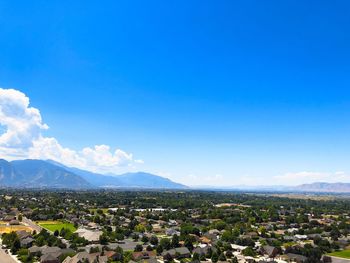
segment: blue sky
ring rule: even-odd
[[[54,138],[64,147],[78,152],[85,148],[103,144],[132,155],[132,163],[113,165],[114,173],[138,170],[154,172],[189,185],[289,184],[317,181],[350,181],[349,167],[350,51],[350,4],[346,1],[106,1],[36,1],[24,2],[1,1],[0,9],[0,88],[18,90],[30,99],[30,106],[38,109],[44,123],[51,127],[40,132],[40,136]]]

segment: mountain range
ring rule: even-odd
[[[65,165],[49,160],[32,160],[32,159],[12,161],[7,161],[0,158],[0,187],[43,188],[59,188],[78,189],[101,188],[148,188],[182,189],[187,188],[187,186],[174,182],[167,178],[144,172],[128,173],[117,175],[104,175],[83,170],[77,168],[64,166]]]
[[[55,188],[78,189],[107,188],[133,188],[156,189],[186,189],[190,187],[174,182],[167,178],[145,172],[127,173],[119,175],[105,175],[84,170],[73,167],[69,167],[57,162],[50,160],[35,160],[31,159],[11,161],[0,159],[0,187],[27,188]],[[193,189],[235,191],[233,190],[244,191],[281,192],[308,192],[331,193],[350,193],[350,183],[336,183],[316,182],[309,184],[304,184],[296,186],[247,186],[217,187],[205,186],[191,188]]]

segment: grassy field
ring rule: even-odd
[[[108,213],[109,208],[93,208],[89,209],[90,211],[90,213],[95,214],[97,210],[100,210],[98,209],[102,210],[103,213],[106,214]]]
[[[337,251],[330,253],[326,254],[328,255],[342,258],[350,259],[350,251],[348,248],[347,250]]]
[[[22,225],[8,226],[4,225],[0,225],[0,234],[7,233],[24,230],[24,231],[31,232],[34,230],[29,227]]]
[[[77,230],[76,229],[72,223],[57,221],[41,221],[37,222],[38,225],[48,230],[53,232],[57,230],[60,231],[62,228],[69,229],[73,232]]]

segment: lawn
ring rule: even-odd
[[[76,229],[72,223],[57,221],[41,221],[37,222],[38,225],[52,232],[56,231],[56,230],[60,231],[63,228],[71,230],[72,232],[76,231]]]
[[[89,209],[90,211],[90,213],[95,214],[97,210],[102,210],[103,213],[106,214],[108,213],[109,208],[93,208]]]
[[[326,254],[328,255],[342,258],[350,259],[350,250],[344,250],[340,251],[336,251],[331,253]]]
[[[290,241],[292,242],[287,242],[282,245],[286,248],[287,247],[291,247],[297,244],[296,242]]]

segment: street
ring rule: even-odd
[[[30,227],[38,233],[42,230],[42,228],[34,222],[31,220],[25,217],[23,217],[22,222],[23,223]]]
[[[5,251],[6,250],[1,248],[2,242],[2,241],[0,238],[0,262],[3,263],[18,263],[19,261],[15,259],[5,252]]]
[[[4,249],[1,249],[0,247],[0,262],[3,263],[17,263],[17,261],[11,257],[11,256],[6,253],[5,253]]]

